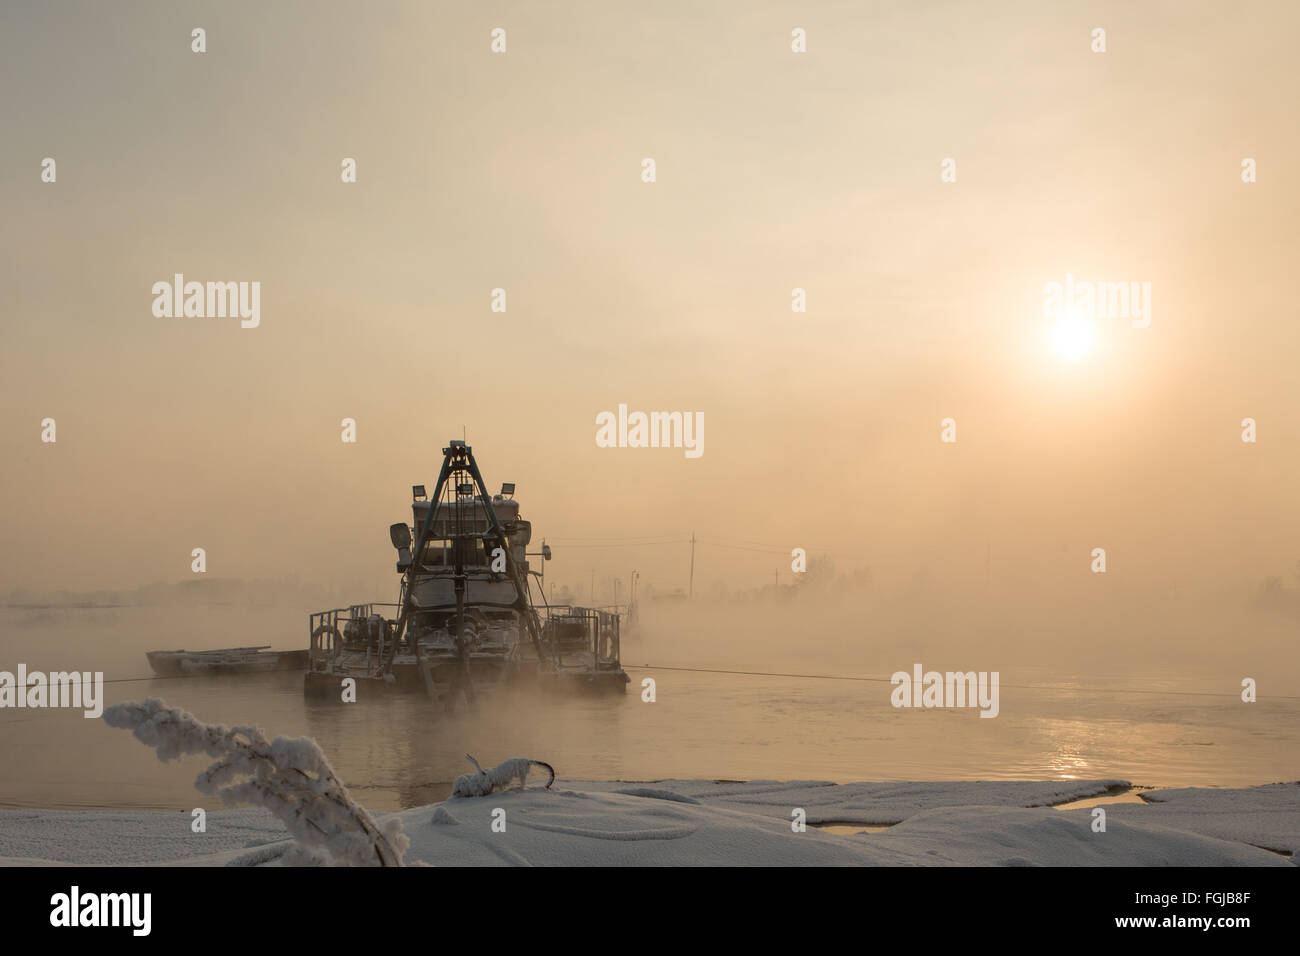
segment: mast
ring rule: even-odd
[[[430,536],[438,509],[449,482],[467,474],[486,517],[489,528],[481,534],[454,534],[453,540],[481,536],[489,554],[499,547],[505,556],[506,576],[514,587],[516,598],[513,606],[523,621],[539,661],[544,660],[541,648],[539,618],[528,597],[526,581],[512,553],[506,533],[499,520],[471,449],[463,440],[451,440],[443,451],[444,459],[433,494],[429,496],[429,507],[424,521],[417,530],[411,562],[406,570],[401,591],[401,603],[393,641],[374,676],[383,677],[390,673],[396,650],[407,630],[414,607],[415,584],[428,573],[423,568],[424,547]],[[466,578],[461,547],[453,547],[455,562],[453,577],[457,601],[458,652],[463,656],[464,593]],[[453,486],[458,501],[461,483],[458,479]],[[453,509],[449,509],[444,523],[450,523]],[[457,518],[459,524],[461,510],[456,508]]]

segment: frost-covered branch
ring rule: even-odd
[[[154,748],[160,760],[167,762],[189,755],[203,753],[218,759],[194,781],[199,792],[218,796],[227,806],[254,805],[265,807],[282,821],[304,852],[289,857],[301,861],[353,865],[400,866],[409,843],[396,816],[380,827],[366,809],[355,802],[334,772],[320,747],[310,738],[277,737],[269,741],[260,727],[207,725],[181,709],[170,707],[158,697],[139,702],[127,702],[106,708],[102,719],[111,726],[131,730],[140,741]]]
[[[550,764],[526,758],[514,758],[507,760],[496,766],[484,769],[473,756],[467,753],[465,758],[476,767],[476,773],[458,776],[453,782],[452,797],[469,797],[486,796],[498,789],[504,789],[517,778],[520,790],[526,789],[527,777],[534,765],[549,772],[549,779],[544,788],[549,790],[555,779],[555,773]]]

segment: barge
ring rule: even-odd
[[[257,646],[226,648],[203,651],[159,650],[146,652],[146,658],[156,675],[166,677],[256,673],[280,670],[302,670],[307,667],[309,654],[308,650],[270,651],[270,645]]]

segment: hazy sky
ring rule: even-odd
[[[957,591],[1093,594],[1090,550],[1108,549],[1108,587],[1131,595],[1170,588],[1243,594],[1267,574],[1289,575],[1300,555],[1300,337],[1293,279],[1298,246],[1296,3],[891,3],[21,3],[0,6],[0,457],[0,589],[117,588],[190,577],[190,549],[205,547],[211,577],[278,576],[352,586],[355,600],[392,599],[397,589],[386,525],[409,516],[409,486],[435,480],[444,442],[466,430],[490,484],[517,481],[525,515],[555,546],[552,579],[586,587],[591,570],[668,588],[686,585],[687,546],[572,547],[572,539],[690,537],[761,549],[697,551],[697,588],[763,585],[795,546],[832,551],[839,568],[869,567],[881,586],[905,585],[922,571]],[[1052,352],[1043,289],[1065,278],[1151,283],[1151,326],[1098,318],[1092,350],[1071,360]],[[704,412],[705,451],[596,448],[594,416],[622,402],[634,409]],[[260,281],[262,322],[153,316],[151,285],[179,273],[197,281]],[[342,418],[357,419],[358,443],[340,442]],[[490,52],[491,28],[507,30],[507,53]],[[342,158],[357,159],[358,182],[340,182]],[[494,287],[507,289],[508,312],[489,311]],[[40,442],[44,417],[57,419],[57,444]],[[791,312],[792,288],[807,289],[807,313]],[[1242,158],[1257,160],[1258,182],[1241,182]],[[206,29],[207,53],[191,53],[192,28]],[[1241,442],[1244,417],[1257,419],[1258,442]],[[943,418],[956,419],[957,442],[939,441]],[[807,53],[791,52],[793,28],[807,30]],[[41,182],[43,158],[57,160],[57,182]],[[642,158],[656,160],[657,182],[641,182]],[[1106,29],[1106,53],[1090,51],[1094,27]],[[956,160],[956,182],[940,181],[944,158]]]

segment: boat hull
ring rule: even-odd
[[[306,670],[308,663],[308,650],[270,652],[262,650],[253,651],[237,648],[228,648],[209,651],[191,652],[183,650],[146,652],[146,658],[156,675],[166,677],[242,674],[290,670]]]

